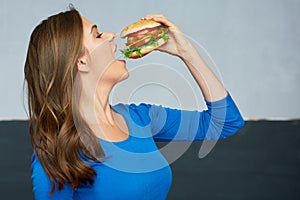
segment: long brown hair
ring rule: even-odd
[[[104,155],[100,145],[97,139],[87,127],[79,129],[75,125],[75,120],[80,121],[80,118],[72,108],[75,102],[72,96],[77,69],[77,60],[84,54],[83,37],[83,27],[82,20],[78,11],[72,8],[68,11],[54,15],[43,21],[33,30],[30,40],[24,70],[28,93],[28,106],[30,122],[30,133],[33,150],[35,154],[41,163],[52,184],[51,194],[55,193],[56,183],[59,190],[63,189],[64,183],[70,183],[73,189],[76,189],[79,185],[88,183],[93,184],[93,177],[97,174],[90,166],[85,163],[83,159],[87,159],[95,161],[99,161],[99,155]],[[94,148],[98,148],[98,150],[88,149],[82,140],[82,133],[86,134],[85,140],[91,143]],[[81,120],[80,124],[85,124]]]

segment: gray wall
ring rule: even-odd
[[[197,47],[204,55],[206,50],[212,58],[207,60],[237,102],[242,113],[245,118],[300,118],[300,96],[299,92],[300,62],[300,26],[298,20],[300,16],[300,0],[188,0],[142,1],[138,0],[122,1],[111,0],[107,1],[96,0],[80,1],[54,1],[34,0],[28,1],[0,0],[0,58],[1,62],[0,69],[0,119],[15,119],[26,118],[23,102],[23,68],[29,37],[32,30],[40,21],[50,15],[66,9],[69,2],[73,2],[82,14],[98,25],[101,31],[113,31],[117,33],[126,25],[140,18],[148,13],[162,13],[179,26],[196,44],[200,44],[204,48]],[[186,108],[192,107],[190,102],[176,98],[190,96],[183,93],[178,94],[166,89],[171,86],[161,87],[147,84],[143,90],[135,86],[135,93],[131,91],[128,97],[121,88],[131,84],[136,77],[134,73],[148,77],[157,77],[155,69],[149,68],[153,75],[143,72],[139,72],[137,66],[155,62],[154,66],[166,65],[178,75],[191,79],[186,69],[178,59],[156,52],[139,61],[128,61],[128,68],[134,74],[113,91],[112,102],[129,100],[135,102],[144,101],[163,104],[167,106],[182,106]],[[198,92],[193,81],[188,81],[194,91]],[[117,39],[117,44],[122,44],[121,40]],[[203,104],[199,104],[197,108],[202,108]],[[200,100],[202,95],[196,94]],[[168,76],[167,81],[172,79]],[[207,54],[203,57],[209,58]],[[151,82],[151,78],[146,80]]]

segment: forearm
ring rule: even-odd
[[[180,59],[181,58],[188,68],[198,85],[201,90],[206,101],[210,101],[211,102],[219,100],[224,98],[227,94],[227,92],[223,85],[207,65],[201,57],[195,48],[189,43],[186,47],[184,52],[179,55]]]

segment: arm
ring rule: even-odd
[[[198,85],[201,90],[206,101],[213,102],[224,98],[227,94],[226,90],[222,84],[206,64],[197,51],[189,41],[180,30],[177,26],[170,22],[165,16],[161,15],[155,15],[151,14],[144,17],[143,19],[151,19],[161,23],[168,27],[169,31],[170,40],[164,45],[158,48],[158,50],[177,56],[185,63]]]
[[[73,198],[73,190],[70,185],[66,184],[62,190],[61,191],[55,190],[54,195],[50,196],[51,187],[51,183],[41,164],[34,154],[32,157],[32,166],[31,164],[32,172],[32,177],[31,175],[32,180],[34,197],[37,200],[52,200],[57,199],[72,200]]]
[[[197,111],[190,111],[167,108],[160,106],[151,105],[149,109],[149,115],[151,119],[151,126],[153,137],[156,141],[182,141],[205,140],[217,140],[220,138],[225,138],[232,135],[238,131],[244,124],[243,118],[242,118],[236,105],[230,95],[229,93],[225,98],[214,102],[206,102],[207,110],[201,112]]]
[[[158,50],[171,54],[180,58],[186,65],[201,90],[207,105],[207,110],[202,112],[192,111],[182,111],[173,109],[159,108],[154,107],[153,112],[155,124],[161,124],[163,120],[162,116],[167,116],[163,128],[159,131],[153,131],[158,133],[153,138],[160,140],[171,140],[178,132],[178,140],[189,140],[193,139],[198,140],[208,139],[206,140],[224,138],[237,132],[244,124],[243,118],[241,116],[238,109],[230,96],[222,84],[210,69],[193,46],[176,25],[172,24],[164,15],[155,15],[151,14],[144,17],[143,19],[151,19],[161,23],[168,27],[170,39],[166,44],[158,48]]]

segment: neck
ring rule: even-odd
[[[88,87],[82,88],[82,91],[80,99],[80,110],[81,112],[88,124],[93,125],[97,125],[101,124],[110,125],[112,126],[116,124],[115,123],[113,116],[113,112],[110,106],[109,101],[109,95],[111,91],[113,86],[109,86],[104,84],[98,84],[102,86],[100,87],[96,87],[92,88]]]

